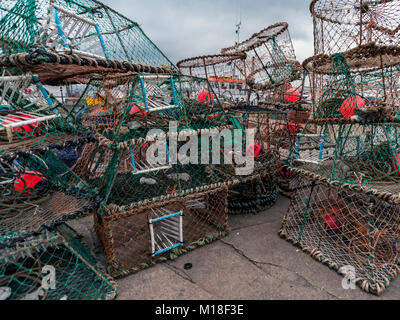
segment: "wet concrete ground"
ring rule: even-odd
[[[382,296],[378,297],[365,293],[358,287],[354,290],[343,290],[342,285],[342,277],[278,236],[278,232],[283,217],[289,205],[289,199],[280,196],[276,205],[269,210],[258,215],[242,216],[229,216],[231,232],[228,237],[180,257],[176,260],[157,265],[151,268],[118,280],[119,290],[118,299],[149,299],[166,300],[177,299],[181,300],[228,299],[260,300],[283,299],[321,299],[325,300],[340,299],[400,299],[400,279],[395,280]],[[93,249],[100,261],[106,263],[101,245],[94,230],[92,216],[81,220],[71,222],[70,225],[83,236],[85,240]],[[184,270],[185,263],[193,263],[193,269]]]

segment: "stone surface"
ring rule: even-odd
[[[345,299],[355,300],[360,299],[397,299],[400,294],[400,279],[395,280],[382,296],[378,297],[365,293],[358,287],[354,290],[343,290],[342,285],[343,277],[321,264],[278,236],[278,232],[283,217],[289,205],[289,199],[280,196],[276,205],[269,210],[258,215],[236,216],[229,217],[231,232],[228,237],[196,250],[175,260],[155,266],[117,281],[120,291],[118,299],[154,299],[167,300],[178,299],[182,300],[233,299],[269,300],[280,299],[322,299],[326,300]],[[101,262],[105,265],[105,258],[98,239],[94,231],[92,216],[68,223],[84,237],[85,241],[91,246]],[[189,270],[184,269],[185,263],[193,263],[193,268]]]

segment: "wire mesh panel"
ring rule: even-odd
[[[0,247],[0,300],[109,300],[114,299],[117,293],[115,283],[96,266],[96,261],[88,248],[83,245],[67,227],[63,227],[61,232],[47,232],[39,236],[31,237],[21,244],[8,248]]]
[[[380,0],[376,1],[364,0],[341,0],[337,1],[321,0],[313,0],[310,7],[314,22],[314,46],[315,54],[332,54],[345,51],[371,42],[388,45],[397,45],[398,41],[400,9],[400,2],[396,0]]]
[[[227,187],[217,190],[206,192],[201,192],[193,195],[172,200],[167,200],[126,211],[122,211],[112,206],[106,207],[104,214],[95,214],[95,227],[105,249],[108,264],[113,276],[118,277],[149,267],[155,263],[164,261],[168,259],[174,259],[180,255],[207,244],[226,235],[228,231],[227,212]]]
[[[373,196],[358,192],[348,188],[344,189],[315,180],[305,179],[306,183],[298,189],[292,200],[279,234],[294,244],[299,246],[312,257],[358,284],[364,290],[380,296],[384,291],[397,276],[400,271],[399,265],[399,205],[394,206]]]

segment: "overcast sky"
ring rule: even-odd
[[[242,24],[240,39],[244,40],[260,30],[274,23],[285,21],[289,23],[289,29],[296,52],[297,57],[300,62],[313,54],[313,35],[311,15],[309,11],[310,0],[164,0],[103,0],[103,2],[139,24],[144,31],[161,50],[175,63],[182,59],[207,54],[218,54],[221,48],[233,45],[235,41],[235,26],[239,20],[239,7],[241,8]]]

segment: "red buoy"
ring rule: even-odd
[[[290,132],[292,135],[296,133],[296,127],[295,123],[290,123],[289,121],[289,128]]]
[[[252,143],[254,144],[249,144],[246,149],[246,155],[248,156],[252,156],[256,158],[261,154],[262,150],[261,146],[258,144]]]
[[[327,214],[325,217],[325,223],[328,228],[332,230],[340,229],[341,228],[341,224],[333,214]]]
[[[44,177],[42,173],[38,172],[28,171],[28,172],[21,174],[19,178],[17,178],[14,182],[14,188],[18,193],[27,192],[23,194],[25,196],[32,193],[35,189],[36,190],[42,186],[43,186],[43,184],[47,183],[47,179]]]
[[[291,103],[297,102],[300,98],[300,94],[299,91],[294,88],[290,88],[292,89],[287,90],[285,96],[286,101],[290,102]]]
[[[365,105],[366,102],[360,97],[358,96],[356,97],[350,97],[344,100],[340,108],[340,111],[344,117],[350,117],[354,116],[354,113],[356,109],[361,108]]]
[[[198,92],[197,99],[199,102],[203,102],[213,100],[215,99],[214,95],[207,90],[205,89],[203,89]]]

